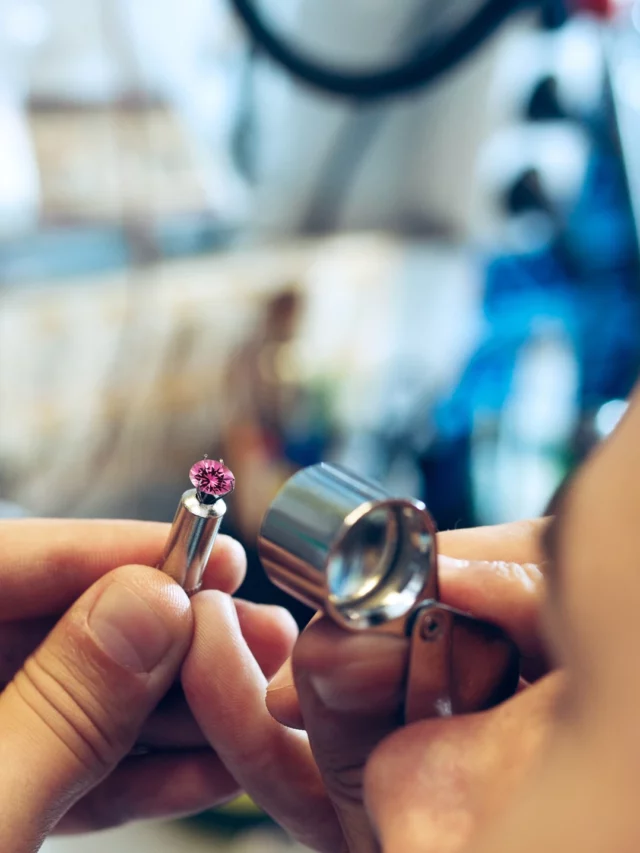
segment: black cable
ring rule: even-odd
[[[567,21],[569,17],[569,10],[567,0],[542,0],[541,13],[541,23],[543,27],[549,30],[556,30],[563,26]]]
[[[271,29],[255,6],[255,0],[229,0],[258,46],[275,61],[287,69],[294,77],[312,87],[335,95],[357,99],[376,99],[409,92],[430,83],[467,56],[492,34],[511,13],[524,5],[531,5],[532,0],[487,0],[464,26],[435,48],[431,36],[410,56],[386,67],[361,72],[325,66],[307,57],[285,41]]]
[[[308,234],[325,233],[337,227],[339,216],[345,206],[359,169],[363,164],[369,151],[392,114],[390,110],[392,105],[388,102],[378,103],[367,101],[354,104],[351,113],[337,133],[329,152],[321,166],[304,213],[301,217],[299,231]],[[413,49],[424,41],[425,20],[429,18],[429,31],[437,30],[440,19],[429,14],[431,2],[418,1],[398,35],[398,41],[402,44],[409,44]]]

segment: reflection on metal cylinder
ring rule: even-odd
[[[209,558],[226,508],[224,501],[220,499],[211,504],[204,504],[198,500],[196,490],[192,489],[185,492],[180,501],[162,559],[157,568],[171,577],[191,595],[198,591]]]

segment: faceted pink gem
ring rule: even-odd
[[[195,463],[190,470],[190,479],[193,485],[198,491],[214,497],[219,497],[233,491],[235,484],[235,478],[232,472],[220,461],[212,460],[207,458]]]

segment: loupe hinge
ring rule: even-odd
[[[433,600],[427,600],[418,605],[411,613],[407,625],[410,641],[409,661],[408,663],[404,713],[405,724],[431,717],[451,716],[453,712],[451,689],[452,689],[452,650],[454,613]]]
[[[473,618],[467,614],[432,599],[422,602],[411,611],[405,624],[405,632],[410,641],[405,697],[404,722],[408,723],[431,717],[442,717],[485,710],[507,699],[516,691],[519,680],[520,653],[517,647],[498,627]]]

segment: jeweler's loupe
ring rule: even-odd
[[[416,499],[392,497],[380,485],[335,465],[319,464],[299,471],[285,484],[265,514],[258,541],[260,557],[268,576],[277,586],[314,609],[321,610],[344,629],[382,631],[409,638],[406,685],[405,720],[488,708],[516,690],[519,676],[519,656],[516,648],[499,628],[477,620],[439,601],[436,528],[424,504]]]
[[[371,628],[405,616],[422,597],[437,597],[437,575],[435,563],[435,529],[428,512],[419,500],[392,498],[378,485],[334,465],[320,464],[300,471],[288,481],[272,503],[263,521],[259,539],[260,556],[267,572],[273,582],[314,609],[324,609],[340,624],[350,629]]]

